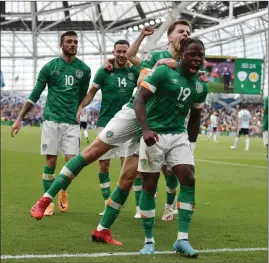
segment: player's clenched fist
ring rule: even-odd
[[[144,130],[143,133],[143,138],[147,146],[150,146],[154,145],[158,140],[159,142],[159,138],[157,134],[157,133],[154,132],[150,130]]]
[[[154,29],[150,26],[145,26],[142,30],[141,32],[144,36],[148,36],[153,34],[154,33]]]

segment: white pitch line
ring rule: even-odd
[[[41,259],[48,258],[94,258],[101,257],[122,256],[131,256],[142,255],[138,252],[119,252],[117,253],[92,253],[70,254],[53,254],[33,255],[35,254],[29,255],[2,255],[1,258],[2,260],[9,259],[26,259],[43,258]],[[237,252],[241,252],[262,251],[268,251],[268,248],[224,248],[222,249],[211,249],[201,250],[198,252],[202,253],[206,253]],[[155,251],[155,254],[175,254],[175,252],[173,251]]]
[[[244,164],[234,163],[228,162],[214,161],[202,159],[195,159],[195,161],[208,163],[221,164],[225,164],[233,166],[249,167],[253,168],[268,169],[268,167],[264,166],[260,166],[250,165]]]
[[[226,157],[221,156],[217,157],[208,157],[208,156],[205,158],[210,159],[233,159],[238,160],[236,159],[241,160],[264,160],[266,163],[266,159],[264,158],[259,158],[243,157],[230,157],[232,156]]]

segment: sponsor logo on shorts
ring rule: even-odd
[[[141,161],[141,165],[144,169],[147,165],[147,159],[141,159],[140,163]]]
[[[47,144],[42,144],[42,148],[44,152],[47,148]]]
[[[196,83],[196,89],[197,93],[201,93],[203,91],[203,87],[201,83],[197,82]]]
[[[134,73],[128,73],[128,77],[130,80],[134,80],[135,76],[134,77]]]
[[[107,138],[109,138],[113,136],[115,134],[111,131],[108,131],[106,135],[107,135]]]
[[[76,73],[75,73],[78,78],[82,78],[84,73],[82,73],[84,72],[80,70],[76,70]]]

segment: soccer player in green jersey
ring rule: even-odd
[[[132,49],[128,49],[127,55],[128,59],[133,63],[138,62],[139,60],[140,68],[140,74],[138,84],[138,86],[145,77],[153,67],[157,64],[165,63],[170,64],[171,68],[175,66],[176,62],[179,58],[179,51],[180,41],[190,36],[191,32],[191,27],[188,21],[184,20],[178,20],[171,24],[167,31],[167,35],[169,43],[168,45],[168,49],[149,52],[144,58],[142,62],[136,56],[136,54],[142,41],[138,38],[137,45],[132,45]],[[175,213],[177,215],[177,210],[175,204],[176,194],[176,190],[178,185],[178,181],[176,176],[174,176],[172,171],[164,164],[162,170],[165,176],[166,182],[166,202],[162,220],[168,221],[173,219]],[[134,188],[136,200],[137,210],[138,211],[136,215],[140,214],[139,209],[139,202],[142,186],[142,182],[140,176],[135,179],[133,188]],[[134,157],[129,165],[131,166],[135,162],[138,166],[138,157]]]
[[[108,229],[113,223],[120,211],[121,206],[123,205],[127,198],[137,173],[137,160],[133,166],[125,165],[126,159],[132,160],[134,158],[133,154],[137,152],[139,147],[137,134],[139,128],[133,108],[133,96],[128,104],[124,105],[120,111],[111,119],[104,129],[99,135],[100,136],[80,154],[64,166],[59,175],[48,191],[43,196],[31,209],[31,216],[37,219],[41,219],[44,215],[45,210],[51,201],[59,191],[62,188],[69,184],[72,179],[76,177],[83,168],[89,164],[95,161],[110,150],[130,140],[126,153],[126,156],[119,180],[119,185],[111,195],[111,201],[106,207],[107,213],[102,218],[101,222],[102,226],[97,230],[98,234],[98,241],[101,241],[112,244],[121,245],[121,243],[113,239]],[[77,114],[78,121],[83,108],[93,99],[96,89],[91,88],[85,98],[80,105]],[[117,205],[117,210],[112,206],[116,201],[122,203],[122,205]],[[120,199],[120,201],[115,200],[115,198]],[[129,171],[133,171],[130,174]]]
[[[208,89],[207,84],[198,80],[198,71],[203,64],[205,53],[205,49],[203,43],[198,40],[189,38],[184,40],[180,45],[180,61],[177,70],[172,70],[164,65],[152,70],[141,84],[138,94],[135,100],[134,107],[137,117],[142,129],[142,137],[140,141],[139,160],[138,170],[142,173],[143,186],[140,201],[140,208],[145,236],[145,246],[139,253],[146,254],[152,254],[155,250],[155,243],[153,231],[155,220],[155,201],[154,197],[162,165],[166,161],[169,168],[171,168],[178,179],[180,183],[180,192],[177,205],[178,209],[179,219],[178,223],[179,227],[177,240],[172,247],[177,252],[190,257],[194,257],[198,256],[198,252],[192,248],[188,240],[188,234],[192,216],[194,211],[195,197],[194,157],[190,142],[196,142],[200,127],[201,109],[206,98]],[[184,124],[187,115],[190,110],[190,115],[187,132]]]
[[[135,66],[127,67],[127,60],[125,55],[129,47],[129,43],[125,40],[120,40],[114,43],[114,47],[113,54],[115,58],[114,66],[112,72],[105,71],[103,66],[99,68],[94,78],[92,86],[90,89],[88,94],[82,102],[79,109],[82,109],[90,103],[99,89],[102,91],[102,99],[100,112],[97,126],[98,136],[107,124],[122,107],[122,106],[128,102],[131,97],[136,84],[139,73],[139,69]],[[109,173],[110,161],[116,154],[121,158],[121,162],[123,162],[127,145],[125,143],[116,148],[109,151],[99,158],[99,182],[103,198],[106,203],[110,195],[110,178]],[[106,136],[111,138],[114,135],[112,131],[107,131]],[[98,215],[103,215],[103,211]]]
[[[41,154],[46,156],[42,179],[45,193],[56,179],[54,174],[59,150],[64,154],[66,162],[68,161],[79,153],[80,147],[80,131],[79,126],[76,120],[76,114],[79,104],[85,96],[88,90],[91,73],[90,68],[82,61],[76,57],[78,44],[78,38],[76,32],[72,31],[68,31],[61,35],[60,46],[62,50],[62,56],[54,59],[45,65],[41,70],[38,77],[36,85],[24,105],[17,119],[11,127],[11,132],[12,138],[20,130],[22,121],[26,115],[32,108],[38,100],[46,85],[48,86],[48,93],[46,103],[43,114],[44,120],[42,127],[41,144]],[[68,203],[66,189],[67,185],[59,191],[58,200],[58,207],[63,213],[68,209]],[[55,205],[51,202],[45,212],[45,215],[53,215]]]
[[[268,96],[265,96],[264,99],[264,109],[262,125],[263,135],[264,146],[267,148],[267,161],[268,159]]]

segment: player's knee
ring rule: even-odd
[[[132,187],[133,183],[133,179],[132,181],[131,178],[125,178],[121,177],[118,184],[119,184],[119,187],[125,191],[130,191]]]
[[[182,165],[178,165],[173,168],[174,173],[176,174],[179,179],[180,183],[180,185],[185,186],[194,186],[195,184],[194,167],[195,166],[184,164]]]
[[[113,148],[113,147],[106,144],[101,141],[102,140],[96,139],[92,144],[85,149],[83,150],[82,155],[89,163],[91,163],[95,161],[108,151]]]
[[[101,173],[104,173],[109,171],[110,164],[109,160],[101,160],[103,161],[99,161],[99,168]]]
[[[49,167],[56,167],[57,160],[57,156],[51,155],[47,155],[46,158],[46,165]]]
[[[146,174],[142,174],[142,186],[143,190],[147,191],[148,192],[154,193],[156,192],[157,182],[158,184],[158,179],[159,177],[155,174],[148,173]]]
[[[184,179],[186,180],[184,180],[186,184],[184,185],[187,186],[194,186],[195,184],[194,170],[192,166],[188,165],[187,165],[183,168],[184,170]]]

